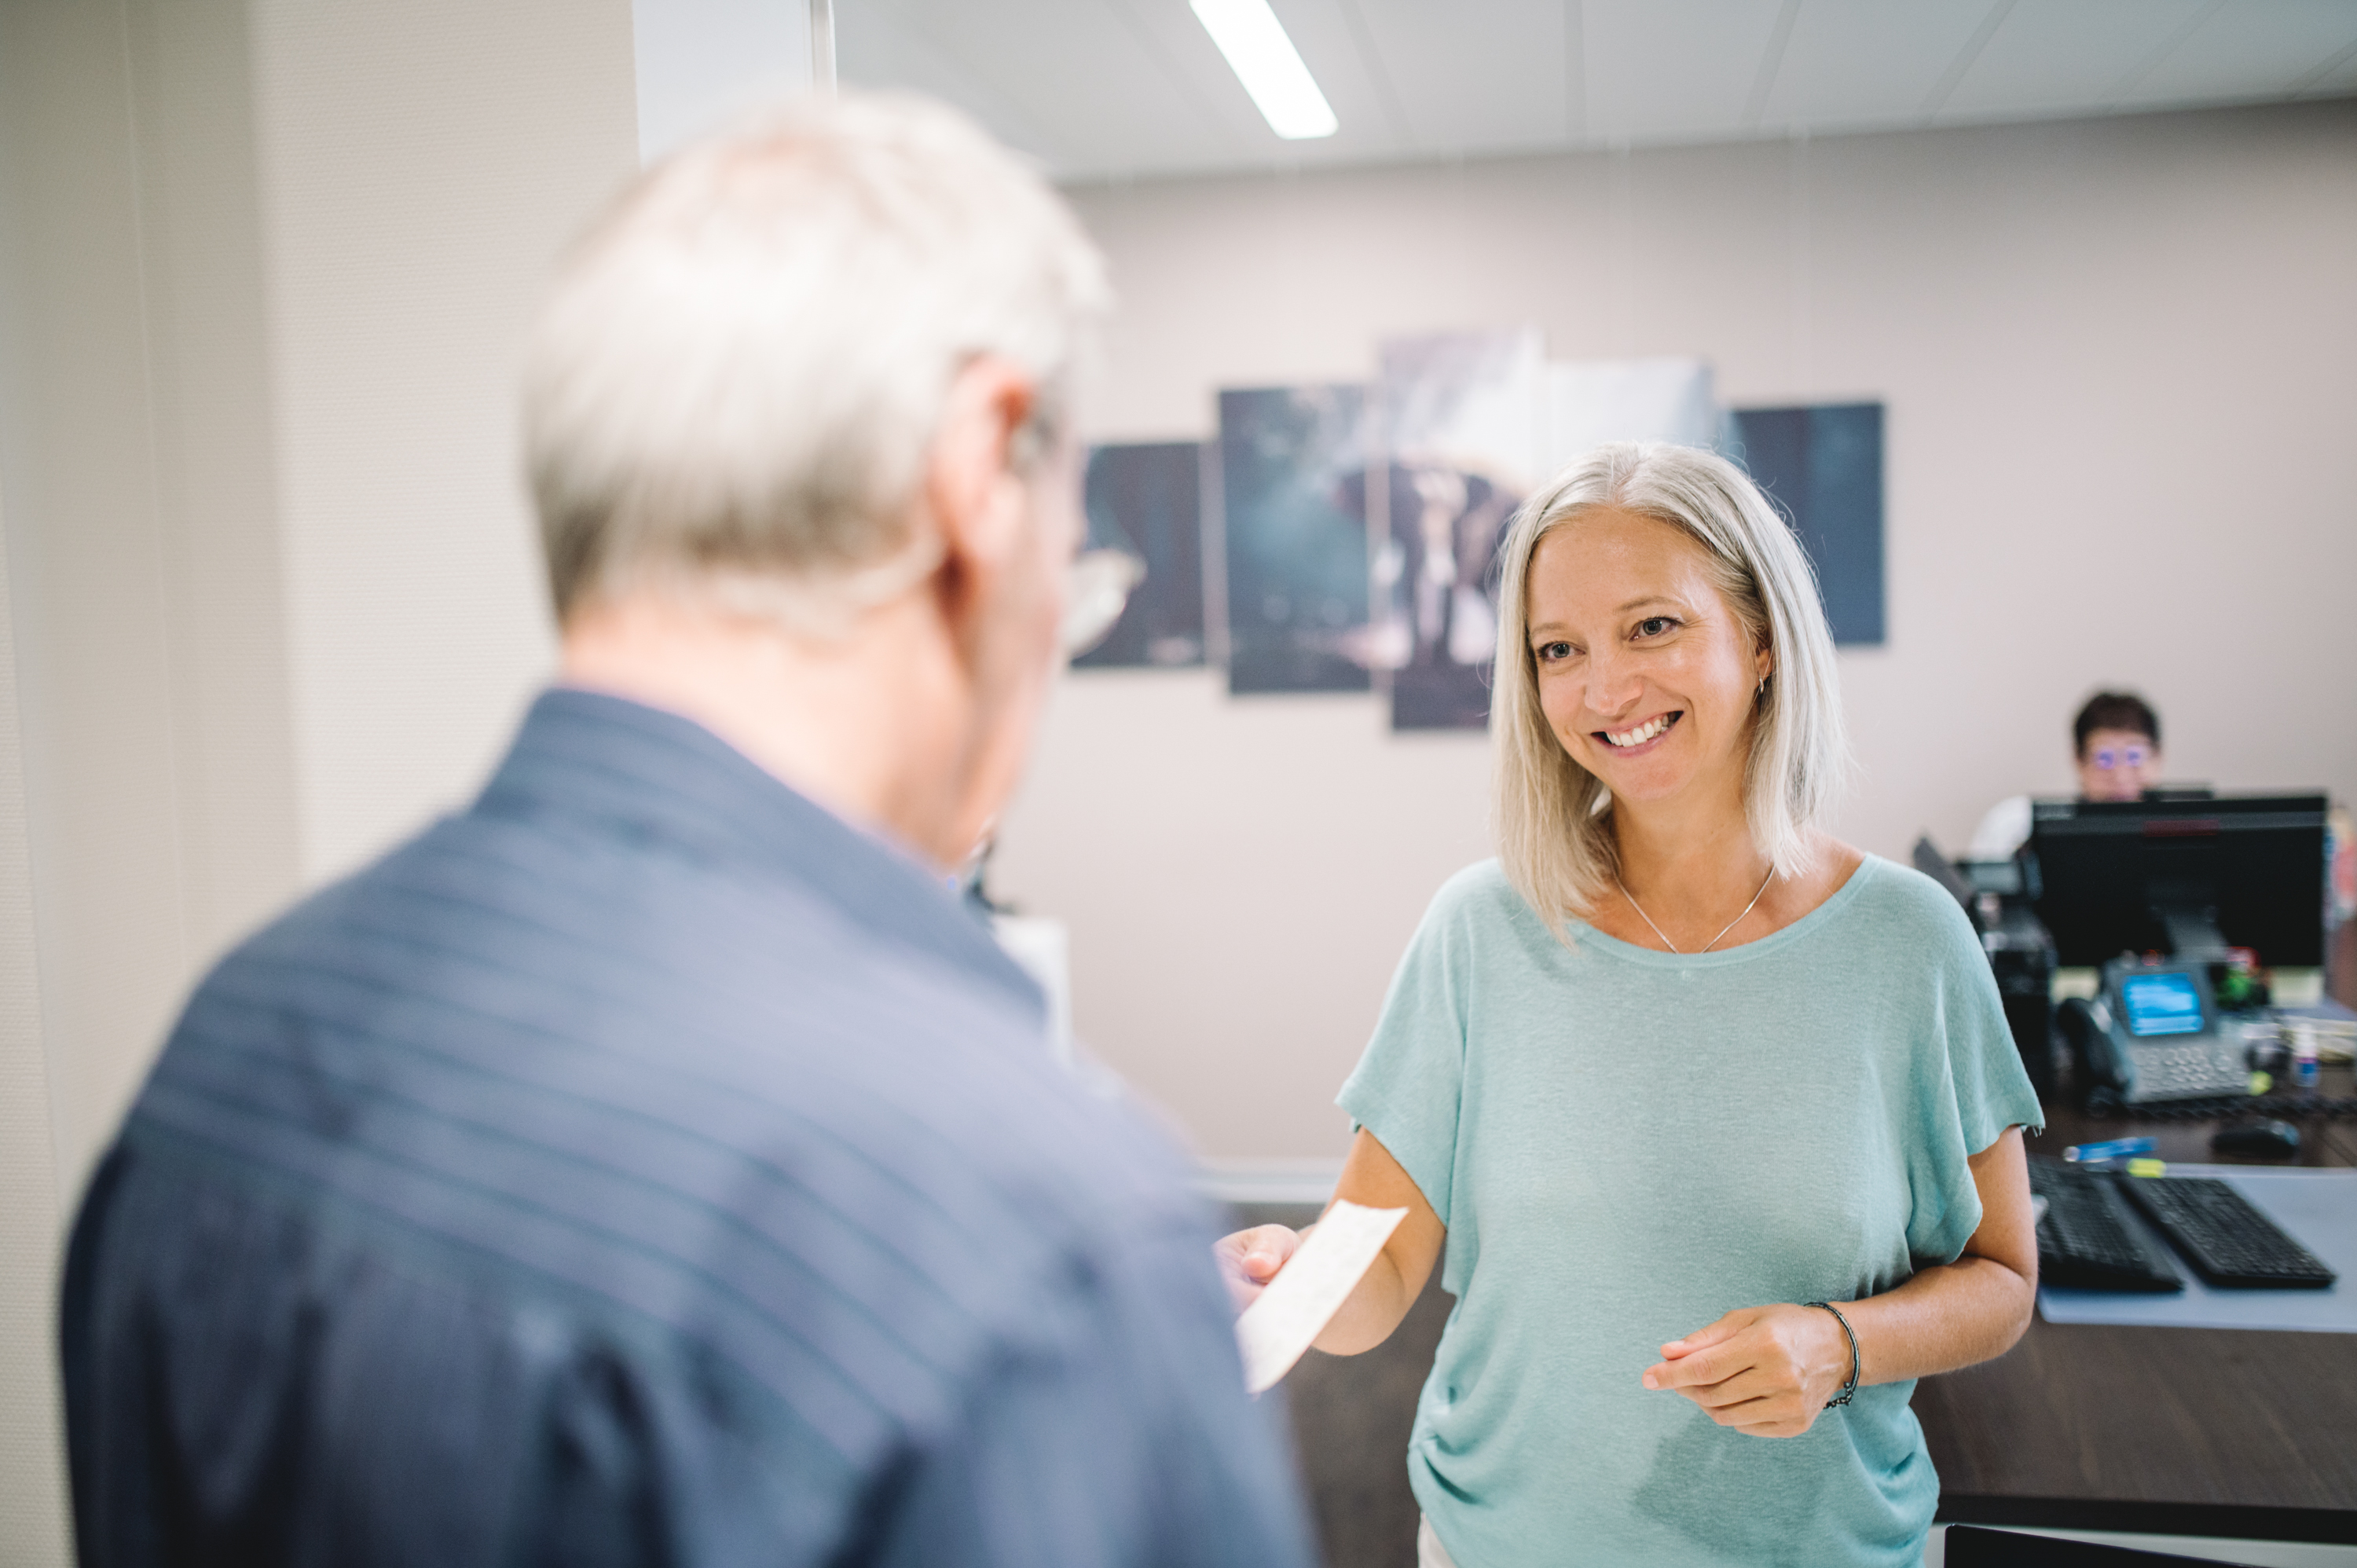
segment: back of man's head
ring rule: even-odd
[[[821,636],[921,580],[940,558],[915,506],[926,453],[958,372],[980,356],[1003,360],[1034,377],[1039,395],[1021,446],[1034,456],[1057,441],[1108,293],[1102,258],[1049,185],[956,113],[914,99],[851,95],[809,99],[769,119],[689,148],[649,171],[595,224],[565,262],[532,337],[524,379],[523,438],[559,622],[594,603],[651,589],[688,596]]]

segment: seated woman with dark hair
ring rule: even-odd
[[[2082,799],[2092,800],[2131,800],[2138,799],[2158,780],[2161,764],[2160,726],[2157,714],[2143,698],[2132,693],[2105,691],[2097,693],[2083,704],[2073,721],[2074,749]],[[2013,855],[2029,836],[2031,818],[2029,796],[2021,794],[2000,801],[1985,815],[1972,840],[1971,854],[1975,859],[2006,859]]]

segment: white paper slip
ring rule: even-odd
[[[1406,1208],[1376,1209],[1337,1200],[1270,1284],[1241,1316],[1235,1325],[1249,1393],[1258,1394],[1282,1379],[1308,1348],[1358,1284],[1407,1212]]]

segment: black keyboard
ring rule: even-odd
[[[2336,1273],[2274,1224],[2226,1182],[2205,1176],[2123,1177],[2121,1187],[2213,1288],[2324,1288],[2334,1283]]]
[[[2072,1288],[2164,1293],[2182,1291],[2183,1280],[2164,1251],[2148,1239],[2133,1221],[2108,1176],[2079,1170],[2057,1161],[2033,1156],[2029,1162],[2032,1193],[2047,1202],[2036,1227],[2041,1283]]]

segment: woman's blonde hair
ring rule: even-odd
[[[1812,833],[1839,797],[1848,757],[1832,640],[1810,564],[1783,519],[1740,468],[1710,452],[1660,443],[1620,443],[1593,449],[1531,498],[1516,516],[1501,551],[1502,575],[1491,729],[1497,750],[1496,813],[1502,865],[1512,885],[1550,927],[1561,932],[1564,917],[1593,908],[1618,871],[1617,843],[1606,786],[1567,753],[1541,710],[1526,597],[1531,561],[1547,534],[1590,513],[1609,510],[1646,516],[1678,528],[1704,549],[1715,585],[1741,624],[1771,652],[1770,672],[1758,698],[1744,791],[1749,832],[1779,875],[1792,875],[1810,864]]]

